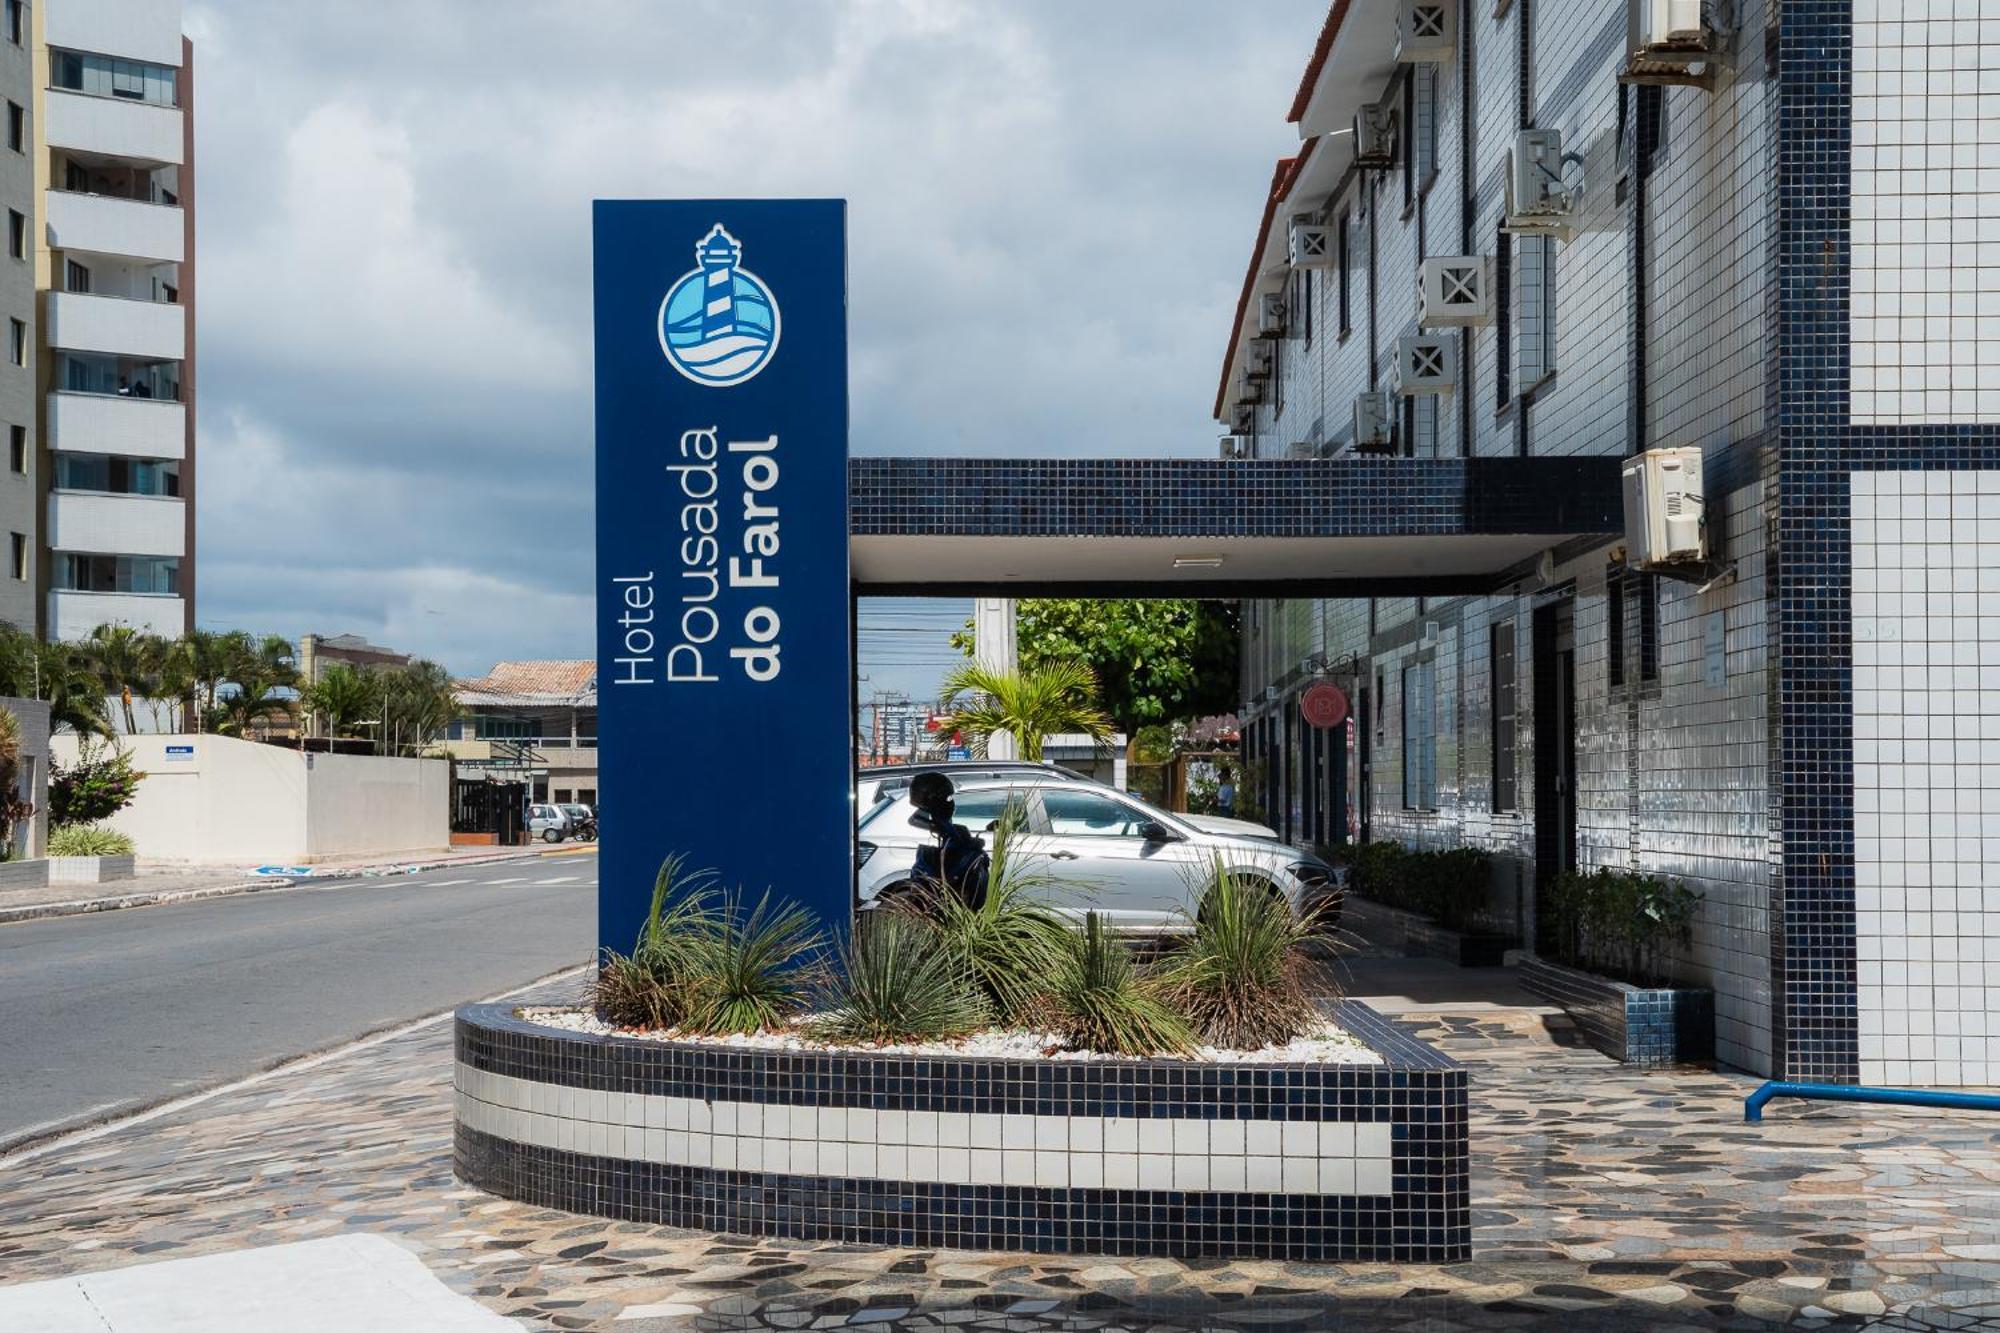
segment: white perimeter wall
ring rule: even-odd
[[[146,774],[132,805],[107,821],[133,838],[142,857],[242,864],[311,862],[339,856],[438,849],[448,845],[448,765],[446,761],[315,754],[212,735],[142,735],[121,738],[138,770]],[[75,759],[75,737],[59,736],[52,742],[64,763]],[[168,746],[193,746],[191,759],[168,761]]]
[[[1859,472],[1852,475],[1853,675],[1858,1037],[1862,1083],[1896,1085],[1988,1085],[2000,1080],[2000,471]]]

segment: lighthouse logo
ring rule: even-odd
[[[741,265],[743,245],[718,222],[694,248],[698,267],[676,280],[661,304],[658,317],[658,339],[668,361],[686,378],[708,387],[727,387],[747,382],[763,369],[777,350],[781,329],[779,308],[767,285]]]

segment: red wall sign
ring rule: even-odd
[[[1330,728],[1338,726],[1347,719],[1349,708],[1347,697],[1341,689],[1331,683],[1323,681],[1310,686],[1301,697],[1299,707],[1305,721],[1316,728]]]

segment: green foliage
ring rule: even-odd
[[[824,1041],[879,1044],[947,1040],[964,1036],[990,1023],[994,1014],[983,996],[973,987],[961,953],[941,942],[935,929],[914,914],[897,911],[877,911],[865,914],[841,951],[841,966],[828,976],[824,997],[827,1012],[811,1026],[812,1035]]]
[[[1665,984],[1668,951],[1691,944],[1693,921],[1703,898],[1680,883],[1659,877],[1601,868],[1588,874],[1568,873],[1546,886],[1538,893],[1537,911],[1545,948],[1558,962],[1611,976],[1638,985]]]
[[[129,806],[144,775],[133,768],[129,754],[121,750],[104,751],[87,741],[79,746],[78,760],[72,765],[53,764],[49,781],[50,818],[55,825],[94,824]]]
[[[682,1028],[695,1035],[749,1034],[778,1028],[798,1014],[813,990],[817,968],[810,964],[825,945],[808,912],[799,906],[775,906],[768,891],[751,907],[738,891],[723,895],[706,931],[694,930],[689,945],[688,1002]]]
[[[1338,991],[1313,954],[1314,914],[1295,915],[1284,897],[1264,882],[1233,875],[1217,860],[1199,890],[1188,933],[1170,951],[1154,973],[1164,995],[1202,1040],[1224,1048],[1251,1049],[1287,1042],[1323,1025],[1313,997]]]
[[[1041,667],[1000,673],[971,663],[954,668],[943,681],[942,705],[950,714],[938,720],[941,731],[961,731],[973,739],[982,754],[991,735],[1004,733],[1013,737],[1022,760],[1040,761],[1046,735],[1081,732],[1100,742],[1108,740],[1113,730],[1110,720],[1097,703],[1097,683],[1090,669],[1074,662],[1054,662]]]
[[[326,734],[335,737],[350,737],[356,734],[361,722],[375,719],[382,699],[381,691],[372,687],[370,674],[347,663],[335,662],[321,670],[319,679],[300,690],[299,703],[302,711],[313,717]]]
[[[702,954],[719,931],[714,875],[708,871],[689,872],[684,857],[670,854],[658,869],[647,916],[629,956],[606,950],[588,994],[599,1015],[616,1025],[646,1029],[674,1029],[686,1022],[693,1006],[696,979],[703,973]]]
[[[681,1012],[679,995],[635,959],[607,948],[602,951],[598,969],[586,984],[585,999],[601,1019],[617,1027],[642,1030],[668,1030],[678,1026]]]
[[[985,901],[975,908],[950,891],[923,892],[911,899],[906,909],[932,922],[938,947],[947,951],[1003,1023],[1018,1023],[1031,1011],[1043,985],[1067,951],[1073,928],[1065,917],[1042,903],[1049,892],[1067,881],[1047,873],[1028,870],[1014,850],[1021,823],[1017,813],[1011,810],[994,831]]]
[[[135,851],[133,840],[126,834],[102,825],[76,824],[56,827],[51,831],[48,841],[48,855],[53,856],[96,857],[130,855]]]
[[[1167,722],[1235,709],[1237,703],[1238,615],[1236,603],[1209,600],[1031,599],[1017,603],[1017,637],[1022,668],[1033,671],[1059,661],[1088,666],[1101,683],[1104,706],[1119,728],[1131,735],[1148,723]],[[953,645],[970,655],[973,650],[970,622],[965,631],[953,636]]]
[[[1414,851],[1387,840],[1354,847],[1348,854],[1349,887],[1361,896],[1388,906],[1421,914],[1448,929],[1462,931],[1478,928],[1486,911],[1491,879],[1491,855],[1478,848],[1462,848],[1445,851]]]
[[[1188,1024],[1135,969],[1129,950],[1107,933],[1097,912],[1086,913],[1084,931],[1071,934],[1066,952],[1051,975],[1046,1000],[1047,1014],[1056,1031],[1074,1047],[1111,1054],[1128,1055],[1182,1054],[1194,1046]]]

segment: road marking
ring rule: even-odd
[[[575,882],[582,877],[571,875],[533,881],[538,885],[549,885],[570,883]]]
[[[523,882],[529,877],[523,876],[478,881],[484,885],[502,885]]]
[[[441,887],[458,885],[475,882],[469,878],[460,878],[440,881],[425,881],[426,885],[432,887]]]
[[[258,1073],[162,1103],[15,1150],[0,1146],[0,1169],[6,1169],[61,1148],[95,1140],[125,1128],[146,1123],[237,1090],[259,1085],[281,1076],[308,1071],[361,1050],[369,1049],[453,1018],[456,1006],[319,1052],[283,1061]],[[593,964],[583,964],[546,975],[480,1002],[496,1003],[520,996],[540,987],[590,972]]]

